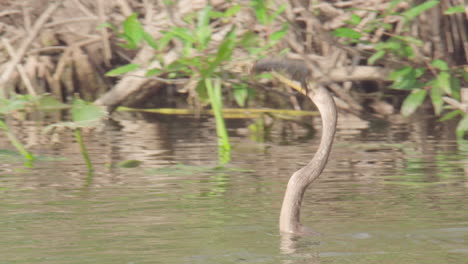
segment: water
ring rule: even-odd
[[[50,137],[40,134],[40,125],[34,122],[13,125],[13,129],[41,159],[33,168],[23,168],[21,158],[0,152],[0,263],[247,263],[468,263],[468,209],[466,204],[468,181],[468,154],[466,145],[454,141],[441,124],[422,119],[390,124],[358,121],[341,116],[335,145],[327,168],[317,182],[313,183],[306,194],[302,214],[303,223],[323,235],[311,237],[281,237],[277,229],[279,211],[286,183],[290,175],[312,157],[319,140],[319,134],[313,136],[305,130],[290,123],[277,122],[273,131],[264,142],[252,135],[244,135],[248,120],[228,120],[233,148],[231,163],[225,168],[215,168],[218,160],[214,122],[211,118],[198,119],[165,117],[145,118],[123,115],[106,125],[101,131],[86,133],[86,139],[95,168],[94,176],[87,175],[78,147],[68,132],[55,135],[61,141],[55,145],[49,144]],[[110,165],[129,159],[142,160],[143,164],[136,168],[117,168]],[[0,148],[11,148],[3,137]]]

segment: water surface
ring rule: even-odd
[[[35,153],[43,158],[32,168],[25,168],[20,157],[0,152],[0,263],[282,263],[465,263],[468,258],[468,215],[467,211],[468,163],[467,146],[453,140],[440,124],[422,120],[388,123],[359,121],[341,117],[335,145],[327,168],[317,182],[313,183],[306,194],[302,215],[302,222],[323,235],[312,237],[281,237],[277,229],[279,210],[288,177],[311,158],[319,142],[320,131],[314,134],[292,124],[278,122],[270,134],[263,138],[245,132],[250,120],[228,120],[233,148],[231,162],[224,168],[216,168],[218,160],[214,122],[213,118],[146,118],[136,115],[117,117],[100,131],[87,133],[86,138],[95,168],[94,176],[88,176],[76,143],[68,132],[57,135],[60,143],[50,144],[50,137],[40,133],[41,125],[34,122],[19,123],[14,129]],[[140,167],[123,169],[111,165],[132,159],[144,161]],[[0,139],[1,149],[11,149],[6,139]],[[320,129],[320,120],[315,120],[316,129]]]

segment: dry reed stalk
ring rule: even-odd
[[[25,71],[23,66],[20,64],[16,64],[16,68],[29,94],[33,96],[37,96],[37,94],[31,82],[31,81]],[[11,58],[13,58],[17,56],[12,46],[11,46],[6,38],[2,38],[1,40],[8,53]]]
[[[0,76],[0,97],[5,97],[5,86],[14,70],[16,66],[21,60],[29,47],[40,31],[46,22],[54,12],[60,5],[62,1],[56,1],[48,6],[47,8],[41,15],[35,23],[26,39],[24,39],[16,53],[16,56],[12,57],[8,65],[4,71]]]

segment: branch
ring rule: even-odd
[[[32,42],[36,37],[43,26],[53,13],[59,6],[62,2],[62,0],[55,2],[48,7],[41,15],[33,26],[29,35],[21,44],[21,45],[16,53],[16,56],[12,57],[4,72],[0,75],[0,98],[5,97],[5,86],[14,70],[16,66],[21,60]]]

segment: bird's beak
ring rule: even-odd
[[[271,74],[281,82],[286,85],[294,89],[302,94],[306,96],[312,96],[314,93],[314,87],[310,87],[314,85],[308,84],[309,87],[308,87],[304,87],[301,83],[290,79],[286,77],[282,74],[278,72],[275,71]]]

